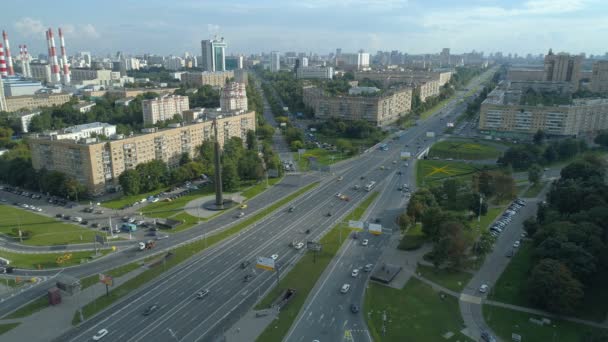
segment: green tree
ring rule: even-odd
[[[533,138],[534,144],[539,145],[543,145],[544,142],[546,137],[545,132],[539,129],[534,135]]]
[[[529,278],[529,296],[532,301],[543,308],[559,314],[568,314],[573,312],[580,304],[584,294],[582,284],[573,277],[569,269],[557,260],[549,259],[542,259],[533,269]]]
[[[543,170],[540,165],[536,164],[534,164],[529,168],[528,173],[528,179],[531,183],[536,184],[540,181],[543,171]]]
[[[353,147],[352,143],[349,140],[345,139],[337,139],[336,142],[336,147],[340,152],[345,153],[349,152]]]
[[[603,147],[608,147],[608,130],[601,130],[596,136],[594,140],[595,143],[602,146]]]
[[[291,151],[296,151],[299,149],[305,148],[304,147],[304,145],[302,141],[298,140],[295,140],[290,143],[290,147]]]
[[[181,154],[179,163],[180,167],[182,165],[184,165],[192,161],[192,159],[190,157],[189,153],[185,152]]]
[[[258,151],[257,150],[257,138],[254,131],[252,130],[248,130],[246,136],[246,145],[248,150]]]
[[[139,194],[141,190],[140,177],[139,173],[136,170],[132,169],[131,170],[127,170],[122,173],[119,177],[119,182],[123,190],[123,194],[130,195]]]
[[[224,191],[234,191],[238,190],[240,182],[239,178],[237,165],[235,161],[229,158],[224,158],[222,162],[222,183]]]
[[[436,200],[432,193],[426,188],[422,188],[414,193],[410,199],[406,211],[407,215],[411,218],[412,223],[418,222],[429,208],[437,206]]]

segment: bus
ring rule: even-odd
[[[365,185],[365,189],[366,191],[370,191],[375,187],[376,183],[375,181],[373,181],[369,182],[369,183]]]
[[[385,142],[384,144],[381,144],[379,148],[380,150],[384,151],[388,151],[388,146]]]

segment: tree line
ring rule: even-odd
[[[524,224],[525,229],[532,240],[532,267],[528,278],[527,291],[530,302],[544,309],[561,314],[570,314],[581,308],[587,288],[599,286],[595,281],[608,271],[608,188],[606,181],[606,161],[600,157],[592,155],[586,155],[563,168],[561,172],[561,178],[553,183],[545,201],[539,205],[536,217],[528,219]]]
[[[421,224],[421,228],[426,240],[432,242],[434,248],[425,258],[433,263],[437,267],[444,267],[456,269],[462,268],[474,257],[481,258],[490,251],[495,238],[486,231],[481,232],[479,239],[475,239],[475,220],[478,215],[487,215],[488,202],[510,200],[516,196],[516,187],[515,182],[511,176],[501,171],[488,169],[476,172],[469,183],[457,178],[448,178],[436,185],[426,188],[421,188],[413,194],[404,213],[399,218],[400,227],[404,230],[415,224]],[[409,237],[405,235],[400,246],[409,246],[408,249],[414,249],[421,246],[408,244]]]
[[[587,150],[588,146],[583,140],[579,140],[572,138],[568,138],[560,140],[556,140],[546,143],[544,132],[540,131],[534,135],[534,143],[526,143],[513,146],[506,150],[504,154],[497,161],[500,166],[510,166],[515,170],[528,170],[533,164],[542,165],[546,165],[558,161],[567,160]]]

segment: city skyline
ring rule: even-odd
[[[520,55],[544,53],[550,48],[571,53],[604,54],[606,50],[602,39],[608,32],[606,17],[608,5],[597,0],[521,0],[517,1],[471,0],[456,3],[440,0],[434,2],[390,0],[343,0],[330,2],[317,0],[278,2],[274,0],[259,1],[254,4],[240,0],[227,4],[217,1],[181,1],[170,5],[156,0],[148,1],[145,6],[134,2],[118,2],[111,0],[107,5],[96,9],[93,16],[87,4],[74,3],[69,6],[49,6],[47,2],[33,1],[27,8],[11,2],[5,5],[0,18],[14,45],[25,43],[34,54],[45,53],[44,31],[49,27],[62,27],[70,45],[70,53],[84,50],[99,54],[113,53],[118,50],[130,53],[181,54],[186,51],[196,54],[200,54],[200,41],[214,36],[225,37],[228,43],[227,53],[255,53],[265,51],[302,51],[326,54],[340,47],[346,52],[362,49],[372,53],[378,50],[401,50],[412,54],[425,53],[437,53],[444,47],[449,47],[455,54],[472,51],[515,53]]]

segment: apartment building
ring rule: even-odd
[[[116,126],[111,124],[96,122],[84,124],[72,126],[64,128],[60,131],[56,131],[48,133],[49,136],[53,136],[57,140],[77,140],[89,138],[96,136],[103,136],[108,137],[116,135]]]
[[[220,108],[224,111],[230,112],[231,111],[237,111],[242,110],[246,111],[248,108],[246,88],[245,84],[241,83],[234,82],[230,82],[224,86],[220,94]]]
[[[299,79],[332,79],[333,77],[334,71],[333,67],[312,66],[308,67],[302,66],[298,68],[297,67],[296,76]]]
[[[96,80],[96,79],[109,81],[116,77],[116,75],[112,75],[113,71],[109,70],[102,69],[98,70],[92,69],[84,69],[74,68],[70,70],[71,74],[71,78],[73,82],[78,82],[88,80]],[[117,77],[120,77],[119,71]]]
[[[6,107],[8,112],[12,112],[22,110],[30,110],[42,107],[48,107],[56,105],[61,105],[70,101],[72,95],[64,93],[60,93],[58,94],[39,94],[30,96],[26,95],[24,96],[20,96],[6,97]]]
[[[312,86],[308,86],[303,88],[303,101],[306,106],[312,108],[316,117],[321,119],[336,118],[340,118],[346,120],[364,120],[379,126],[384,126],[393,123],[411,111],[412,88],[407,87],[389,90],[373,95],[353,96],[349,95],[331,96],[318,87]]]
[[[35,111],[33,112],[28,112],[20,113],[19,116],[20,121],[21,125],[21,129],[23,133],[28,133],[29,131],[29,125],[34,117],[41,114],[41,112],[39,111]]]
[[[50,83],[51,81],[51,73],[50,64],[32,63],[30,65],[31,77],[34,79],[44,82]]]
[[[189,99],[187,96],[171,95],[142,101],[143,117],[143,121],[144,125],[153,125],[160,121],[172,119],[176,114],[181,116],[182,111],[189,109]]]
[[[34,168],[38,170],[43,168],[61,172],[73,177],[86,187],[91,195],[100,195],[108,191],[119,187],[118,178],[125,170],[134,169],[137,165],[154,160],[162,160],[172,167],[178,166],[182,153],[188,153],[193,156],[198,153],[197,149],[204,141],[213,139],[213,119],[217,119],[218,131],[218,140],[221,146],[231,137],[240,137],[245,141],[247,130],[255,130],[255,112],[211,114],[196,123],[159,130],[153,129],[146,129],[147,133],[128,137],[114,136],[110,141],[103,141],[93,138],[74,140],[61,140],[49,135],[32,137],[29,141],[32,153],[32,163]]]
[[[529,135],[541,130],[550,135],[563,136],[576,136],[582,134],[594,133],[603,129],[608,129],[608,99],[583,99],[573,100],[571,104],[565,105],[521,105],[519,100],[521,91],[505,89],[504,87],[498,87],[490,93],[481,106],[480,112],[479,129],[485,133],[509,136],[510,135],[524,134]]]
[[[402,84],[407,85],[415,89],[419,89],[421,101],[425,101],[429,97],[439,95],[441,87],[450,81],[453,74],[453,71],[424,71],[402,70],[387,70],[383,71],[355,72],[355,79],[360,81],[365,79],[369,79],[373,81],[379,81],[386,87],[397,84]]]
[[[591,91],[596,93],[600,93],[607,94],[608,92],[608,60],[604,60],[602,61],[598,61],[593,64],[592,74],[591,79]]]
[[[222,72],[188,72],[183,74],[181,80],[182,83],[189,84],[196,86],[210,85],[214,87],[222,87],[226,84],[226,80],[235,77],[234,71],[224,71]]]
[[[581,69],[583,58],[582,56],[572,56],[566,53],[562,53],[554,54],[551,49],[550,49],[544,60],[544,81],[565,82],[571,83],[574,92],[579,89],[579,82],[581,78]]]

